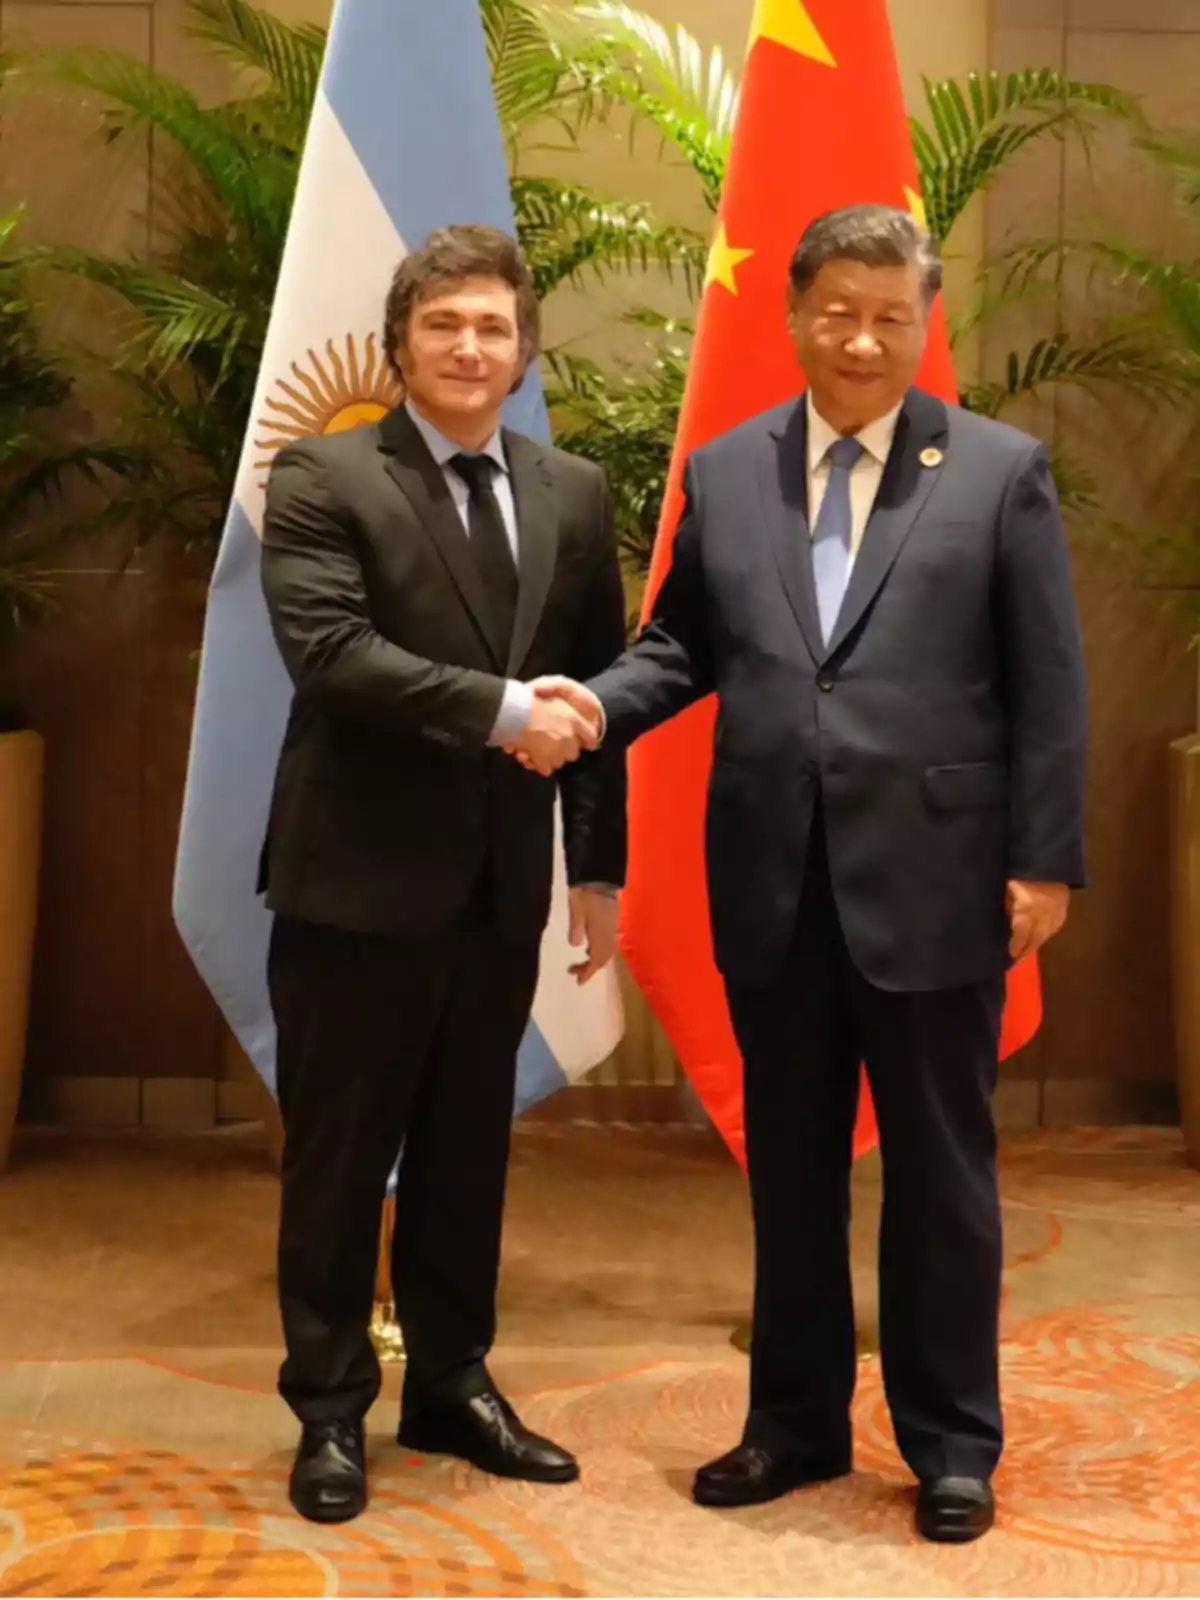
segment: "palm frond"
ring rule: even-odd
[[[984,271],[970,299],[958,309],[947,315],[947,328],[952,348],[957,347],[968,335],[987,327],[1010,310],[1019,307],[1026,309],[1039,302],[1053,303],[1057,295],[1056,284],[1031,276],[1028,281],[1011,279],[1005,271],[998,274]]]
[[[25,209],[24,204],[20,204],[10,211],[0,216],[0,252],[5,252],[5,259],[0,265],[7,267],[12,264],[11,259],[7,252],[9,244],[20,224],[23,219]]]
[[[49,564],[64,538],[63,518],[47,519],[47,508],[60,507],[68,484],[85,479],[108,494],[115,478],[134,473],[133,453],[118,446],[60,443],[53,428],[54,412],[69,395],[71,384],[41,343],[24,279],[31,252],[14,250],[12,242],[19,215],[0,217],[0,436],[0,648],[8,644],[18,631],[54,603],[57,579]]]
[[[493,89],[501,127],[511,145],[528,125],[538,117],[556,111],[565,100],[569,100],[576,85],[574,75],[556,53],[544,25],[525,0],[480,0],[480,10],[486,36]]]
[[[929,126],[914,116],[909,122],[930,232],[943,242],[970,200],[990,186],[1028,141],[1048,134],[1060,138],[1072,133],[1084,139],[1094,122],[1103,117],[1136,123],[1142,116],[1136,99],[1109,86],[1074,79],[1054,69],[1040,68],[1008,73],[969,73],[963,86],[957,79],[923,80]]]
[[[58,602],[57,576],[38,560],[32,559],[27,563],[0,558],[0,647],[7,644],[30,623],[53,610]],[[23,718],[7,703],[0,702],[0,731],[8,731],[23,724]]]
[[[738,83],[718,46],[706,51],[681,24],[670,31],[653,17],[620,0],[579,0],[569,11],[542,4],[538,10],[556,47],[587,81],[591,94],[603,101],[624,103],[684,154],[702,180],[709,203],[715,207],[723,185],[738,102]]]
[[[1036,289],[1040,275],[1050,266],[1052,281],[1058,282],[1069,262],[1086,267],[1088,272],[1083,298],[1090,303],[1133,290],[1136,301],[1154,315],[1149,323],[1143,315],[1140,328],[1149,342],[1157,347],[1173,340],[1179,366],[1200,363],[1200,260],[1163,257],[1142,246],[1115,239],[1070,236],[1060,239],[1032,239],[1011,250],[1002,261],[1004,289],[1016,299]]]
[[[133,448],[110,444],[97,446],[83,444],[59,449],[49,448],[31,452],[23,469],[0,485],[0,525],[8,525],[27,514],[32,507],[62,502],[70,486],[81,479],[102,488],[108,488],[114,479],[131,480],[144,470],[145,462],[140,452]],[[39,551],[44,552],[48,537],[39,531],[37,542]],[[5,545],[11,551],[13,541],[7,540]]]
[[[1200,362],[1200,262],[1158,257],[1143,248],[1096,240],[1092,246],[1095,255],[1113,271],[1115,287],[1133,287],[1153,300],[1160,316],[1165,317],[1172,332],[1184,351]]]
[[[964,392],[964,402],[969,409],[996,417],[1005,405],[1022,396],[1033,396],[1050,385],[1072,385],[1089,391],[1110,384],[1144,398],[1161,400],[1176,397],[1187,382],[1168,350],[1158,349],[1137,338],[1116,334],[1087,343],[1076,342],[1064,335],[1037,341],[1027,352],[1011,351],[1005,361],[1004,379],[975,385]]]
[[[1069,452],[1055,445],[1050,451],[1051,469],[1059,500],[1064,512],[1077,518],[1086,515],[1091,518],[1101,511],[1103,502],[1100,486],[1095,476],[1090,472]]]
[[[1200,205],[1200,134],[1185,131],[1174,135],[1147,134],[1135,141],[1139,147],[1152,155],[1173,174],[1179,187],[1182,200],[1189,207]]]
[[[510,185],[519,236],[539,295],[544,297],[563,282],[582,283],[585,268],[602,275],[605,270],[643,268],[653,263],[672,271],[679,269],[693,290],[702,279],[706,250],[704,241],[693,231],[657,222],[648,206],[636,203],[601,200],[591,190],[559,180],[514,177]]]
[[[290,24],[246,0],[189,0],[189,33],[240,67],[265,74],[271,97],[303,135],[316,94],[327,41],[327,30],[314,24]]]
[[[279,149],[259,125],[242,114],[236,103],[205,108],[182,83],[137,58],[117,52],[82,49],[62,52],[47,52],[30,59],[29,70],[113,102],[105,121],[110,139],[136,132],[152,132],[169,140],[180,152],[192,173],[252,238],[280,229],[280,192],[290,204],[296,158],[285,157],[282,177],[279,170]]]
[[[636,595],[648,572],[670,468],[671,456],[686,379],[691,326],[647,312],[633,312],[622,320],[651,332],[641,363],[607,366],[564,352],[548,352],[547,361],[553,376],[545,391],[557,444],[604,467],[612,484],[617,542],[635,603],[630,619],[631,629],[636,621]]]
[[[226,353],[221,365],[223,376],[248,328],[248,314],[244,308],[224,300],[206,288],[170,272],[160,272],[145,266],[79,250],[65,248],[42,253],[42,261],[114,291],[136,315],[130,326],[130,349],[152,376],[191,360],[201,346],[215,347]]]

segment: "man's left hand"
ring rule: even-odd
[[[1010,880],[1007,886],[1006,906],[1011,932],[1009,954],[1015,962],[1035,953],[1062,928],[1067,918],[1070,891],[1065,884]]]
[[[574,948],[586,947],[586,960],[571,966],[569,970],[580,985],[587,982],[609,962],[616,953],[619,921],[619,900],[618,895],[584,887],[572,887],[569,892],[570,926],[570,943]]]

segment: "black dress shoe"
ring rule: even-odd
[[[965,1543],[979,1538],[993,1526],[995,1511],[994,1497],[988,1482],[977,1478],[944,1477],[921,1482],[918,1493],[916,1517],[917,1531],[927,1540],[946,1543]]]
[[[851,1472],[851,1461],[848,1453],[774,1455],[762,1446],[744,1443],[696,1471],[692,1496],[698,1504],[713,1507],[741,1507],[768,1502],[798,1488],[832,1480]]]
[[[316,1523],[336,1523],[352,1520],[363,1511],[367,1503],[363,1424],[338,1421],[304,1426],[289,1482],[289,1495],[292,1505],[301,1516]]]
[[[401,1420],[397,1441],[404,1447],[426,1453],[451,1455],[467,1460],[485,1472],[498,1476],[547,1483],[567,1483],[580,1477],[578,1463],[569,1453],[524,1427],[509,1402],[494,1390],[470,1398],[426,1408]]]

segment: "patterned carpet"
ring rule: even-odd
[[[1001,1512],[993,1535],[961,1550],[924,1546],[911,1531],[912,1494],[895,1451],[874,1356],[861,1362],[855,1476],[746,1513],[701,1511],[686,1494],[694,1466],[736,1440],[745,1398],[746,1363],[729,1341],[749,1296],[746,1202],[740,1177],[704,1133],[537,1128],[517,1136],[496,1370],[529,1421],[579,1452],[584,1480],[564,1489],[494,1482],[455,1462],[411,1457],[393,1443],[397,1369],[371,1419],[372,1507],[357,1524],[318,1530],[291,1515],[285,1495],[293,1428],[273,1390],[278,1334],[270,1288],[276,1186],[256,1141],[243,1133],[188,1140],[28,1138],[0,1189],[0,1591],[6,1596],[613,1595],[1195,1595],[1200,1592],[1200,1181],[1171,1130],[1079,1131],[1007,1147],[1004,1178],[1008,1250],[1003,1357],[1009,1447],[996,1484]],[[864,1325],[873,1319],[870,1254],[878,1202],[878,1172],[865,1166],[857,1179],[856,1272]]]

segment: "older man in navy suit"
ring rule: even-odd
[[[926,1538],[961,1542],[986,1532],[995,1516],[990,1480],[1003,1446],[998,1367],[1001,1226],[992,1105],[1007,967],[1059,931],[1071,888],[1082,886],[1086,692],[1068,556],[1048,455],[1036,439],[913,388],[941,275],[935,247],[907,213],[873,205],[825,215],[807,229],[791,264],[788,318],[808,392],[716,439],[690,457],[673,561],[649,624],[622,659],[583,688],[550,681],[584,713],[603,710],[607,743],[625,744],[712,692],[719,698],[706,837],[713,936],[745,1069],[745,1120],[757,1255],[749,1417],[741,1444],[697,1473],[695,1498],[706,1505],[747,1505],[850,1471],[855,1342],[848,1249],[849,1181],[860,1060],[865,1059],[879,1122],[884,1174],[880,1277],[882,1359],[900,1451],[919,1481],[917,1523]]]

